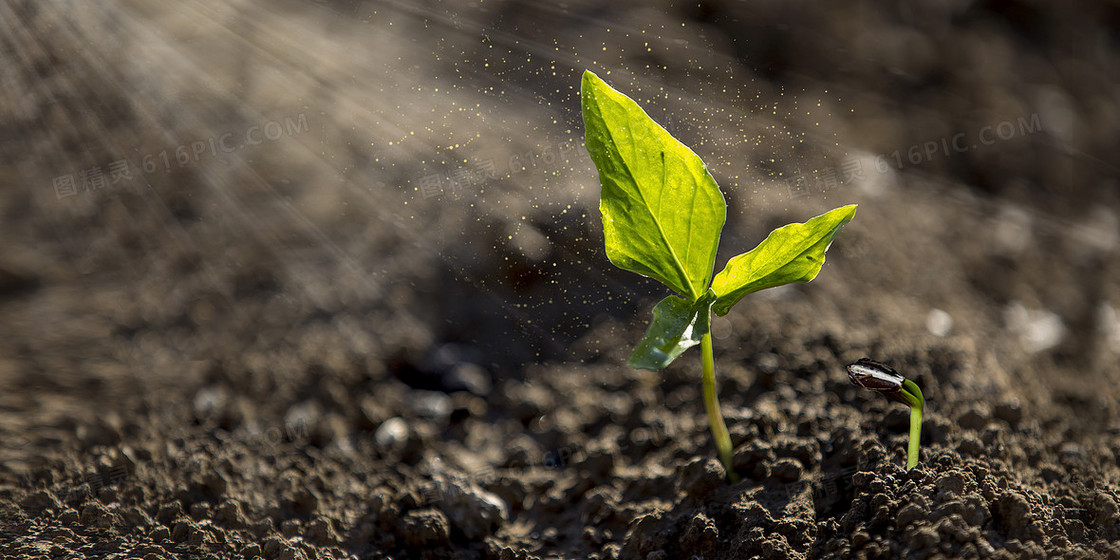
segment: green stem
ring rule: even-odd
[[[703,335],[701,342],[702,355],[704,400],[714,442],[729,479],[733,483],[739,482],[739,478],[733,467],[733,453],[731,440],[720,410],[717,394],[714,370],[713,350],[710,332]]]
[[[909,380],[905,380],[903,386],[903,392],[908,394],[907,401],[911,408],[910,421],[910,433],[908,445],[908,452],[907,471],[913,468],[917,465],[919,458],[920,441],[924,404],[924,397],[916,384]]]

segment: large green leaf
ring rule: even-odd
[[[633,100],[613,89],[590,71],[584,73],[581,86],[583,115],[586,131],[586,146],[598,170],[602,189],[600,202],[607,256],[617,267],[656,279],[695,302],[707,291],[720,234],[726,218],[726,203],[714,180],[699,157],[650,118]]]
[[[717,297],[712,310],[722,317],[745,295],[764,289],[791,283],[811,281],[818,273],[825,260],[825,254],[839,228],[849,222],[856,212],[856,205],[849,205],[835,209],[802,223],[790,224],[775,230],[753,250],[730,259],[723,271],[714,277],[711,288]]]
[[[715,296],[710,290],[697,301],[691,302],[673,295],[667,296],[653,308],[654,318],[645,335],[629,358],[629,365],[634,368],[653,370],[660,370],[668,365],[687,349],[700,343],[703,336],[709,332],[711,308]]]

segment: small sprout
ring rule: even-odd
[[[862,358],[847,366],[848,377],[853,385],[869,390],[879,392],[891,400],[908,405],[911,410],[907,470],[916,466],[918,461],[924,400],[921,390],[915,383],[905,378],[894,369],[882,363],[866,358]]]
[[[653,370],[663,369],[693,345],[701,345],[703,396],[714,443],[731,482],[739,480],[732,466],[732,444],[718,404],[710,326],[712,313],[725,316],[736,303],[750,293],[791,283],[812,281],[820,270],[834,235],[855,215],[856,205],[842,206],[802,223],[790,224],[775,230],[754,249],[730,259],[723,270],[714,274],[717,248],[726,217],[727,202],[700,157],[653,121],[633,100],[610,87],[593,73],[584,72],[581,88],[582,114],[586,129],[586,147],[599,173],[601,188],[600,202],[607,258],[617,267],[660,281],[678,294],[667,296],[653,308],[653,318],[646,334],[628,360],[631,367]]]

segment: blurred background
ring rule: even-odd
[[[0,4],[0,402],[5,476],[23,476],[46,464],[46,450],[87,449],[152,433],[163,437],[190,429],[177,421],[262,432],[274,424],[338,415],[343,427],[316,421],[319,442],[382,422],[374,403],[411,390],[470,393],[483,398],[536,363],[622,363],[664,288],[613,268],[602,254],[597,176],[582,143],[578,76],[588,68],[625,93],[705,160],[729,201],[729,216],[716,266],[755,245],[771,229],[847,203],[860,203],[858,217],[839,235],[821,277],[810,286],[777,290],[714,326],[722,339],[747,331],[776,305],[843,322],[855,332],[970,337],[979,349],[1000,349],[996,384],[1047,397],[1055,385],[1067,390],[1115,378],[1120,329],[1118,149],[1120,145],[1120,7],[1114,2],[1047,2],[1026,0],[882,2],[613,2],[257,0],[80,2],[12,0]]]

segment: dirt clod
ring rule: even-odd
[[[1120,197],[1116,190],[1120,10],[1112,2],[818,2],[808,11],[784,2],[379,2],[364,0],[200,2],[8,0],[0,9],[0,469],[0,556],[16,558],[438,560],[1027,559],[1120,557],[1120,257]],[[734,485],[717,457],[707,422],[697,348],[657,373],[626,366],[655,303],[669,294],[655,281],[618,270],[604,253],[597,174],[588,161],[579,104],[580,72],[589,67],[635,98],[703,159],[729,205],[715,268],[759,243],[772,229],[851,202],[860,210],[836,237],[817,279],[751,295],[712,325],[719,397],[733,446]],[[863,356],[887,362],[921,387],[927,401],[918,467],[907,471],[908,408],[850,385],[843,367]]]
[[[690,497],[697,500],[703,500],[715,490],[725,484],[726,472],[722,465],[717,459],[709,457],[698,457],[682,466],[678,476],[681,490]]]

